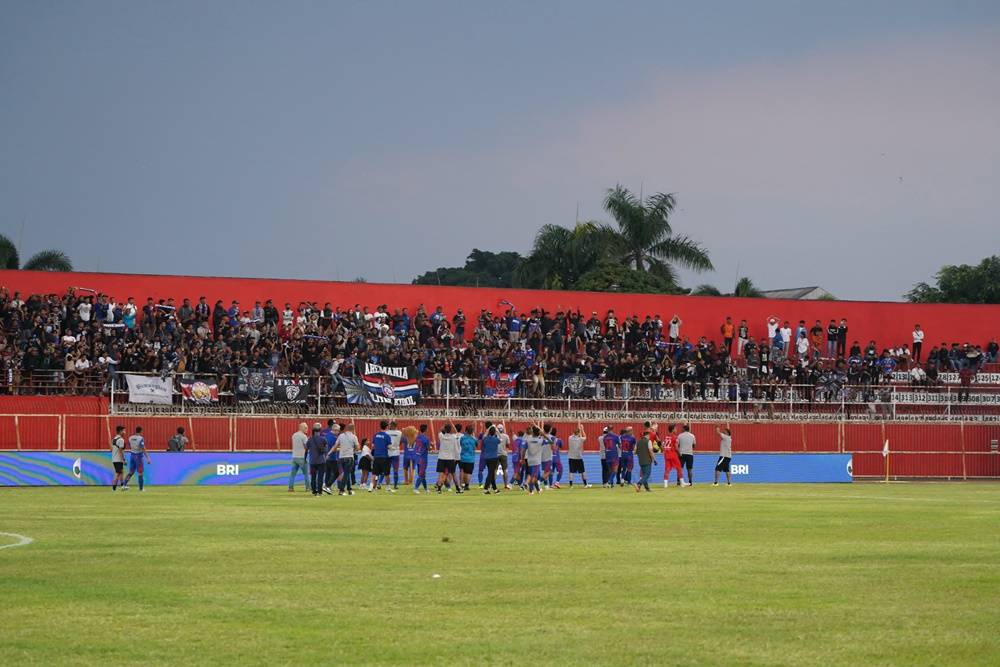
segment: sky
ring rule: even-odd
[[[45,248],[63,249],[79,270],[403,282],[438,266],[460,266],[471,249],[528,251],[540,225],[611,220],[600,205],[607,189],[619,183],[637,192],[673,192],[679,202],[671,224],[709,249],[716,271],[680,274],[686,287],[709,282],[727,291],[743,275],[765,290],[818,284],[844,299],[898,300],[917,281],[929,281],[942,264],[974,263],[1000,249],[1000,2],[990,1],[643,2],[541,1],[193,2],[0,0],[0,232],[20,243],[22,257]]]

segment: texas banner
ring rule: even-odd
[[[181,376],[179,382],[183,399],[186,402],[198,405],[209,405],[213,403],[218,403],[219,399],[218,383],[213,379],[197,379],[192,376]]]
[[[309,379],[277,378],[274,380],[273,399],[275,403],[303,404],[307,403],[310,391]]]
[[[487,397],[506,398],[513,397],[516,392],[517,382],[519,374],[515,373],[491,371],[486,379],[485,383],[484,392]]]
[[[366,362],[362,379],[365,387],[373,403],[401,407],[417,405],[420,397],[420,391],[419,382],[414,368],[403,366],[387,366]]]

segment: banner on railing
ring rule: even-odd
[[[567,396],[586,398],[596,398],[599,390],[599,382],[595,375],[591,374],[567,374],[562,376],[562,395]]]
[[[368,402],[362,404],[375,404],[390,405],[395,407],[417,406],[420,396],[419,382],[414,367],[398,366],[387,366],[367,362],[365,366],[362,381],[368,395]],[[348,392],[348,399],[351,403],[351,390],[347,388],[348,380],[344,379],[345,388]]]
[[[508,398],[515,395],[519,373],[501,372],[491,371],[485,381],[484,392],[485,396],[497,398]]]
[[[261,369],[245,367],[239,367],[236,382],[236,400],[247,402],[268,402],[272,400],[274,393],[274,373],[269,369]]]
[[[197,379],[192,376],[182,376],[179,381],[181,391],[184,401],[197,405],[207,405],[219,402],[219,392],[217,382],[213,379]]]
[[[158,376],[152,376],[129,374],[125,374],[129,392],[129,402],[134,403],[171,405],[172,401],[172,383],[171,378],[165,378]]]
[[[310,390],[309,380],[305,379],[281,378],[274,379],[273,401],[277,403],[296,404],[304,404],[308,402]]]

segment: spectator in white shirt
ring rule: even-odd
[[[912,334],[913,348],[912,356],[915,361],[919,363],[921,360],[921,355],[922,343],[924,339],[924,332],[921,328],[920,324],[915,324]]]

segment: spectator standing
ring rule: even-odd
[[[185,435],[185,431],[184,427],[178,427],[175,434],[169,440],[167,444],[167,452],[184,452],[185,448],[189,441]]]
[[[312,436],[307,440],[306,448],[310,465],[310,476],[312,495],[317,498],[322,495],[325,472],[325,465],[327,453],[327,442],[321,433],[322,429],[322,425],[317,422],[312,426]]]
[[[724,322],[720,328],[723,339],[723,344],[729,354],[732,355],[732,347],[735,334],[735,327],[731,317],[726,317]]]
[[[732,439],[731,430],[728,424],[726,426],[717,428],[717,433],[720,439],[720,444],[719,457],[715,469],[713,486],[718,486],[719,476],[719,472],[724,472],[727,480],[727,486],[731,486],[731,477],[730,466],[732,455]]]
[[[837,349],[836,353],[837,357],[842,359],[845,355],[848,330],[847,319],[841,319],[837,331]]]
[[[636,485],[636,491],[639,492],[644,488],[646,492],[650,492],[649,481],[652,465],[656,462],[649,430],[644,430],[642,436],[636,444],[636,454],[640,469],[640,477],[639,481]]]
[[[682,431],[677,438],[677,449],[682,466],[687,470],[687,481],[682,483],[682,486],[689,486],[693,485],[693,476],[692,472],[694,460],[694,450],[696,446],[696,439],[693,433],[690,432],[690,425],[686,423],[682,425]]]
[[[352,477],[354,469],[354,454],[359,450],[359,444],[354,431],[354,426],[352,422],[345,426],[343,431],[337,437],[334,447],[341,470],[338,482],[338,495],[345,495],[353,496],[354,492],[352,488]]]
[[[912,333],[912,357],[917,363],[921,363],[922,345],[925,335],[925,333],[922,329],[919,323],[914,325],[914,329]]]
[[[308,427],[305,422],[300,422],[298,429],[291,437],[291,449],[292,455],[291,468],[288,483],[288,491],[293,493],[295,479],[299,470],[302,470],[303,477],[308,491],[310,483],[308,469],[306,462],[306,445],[309,439],[307,433]]]

